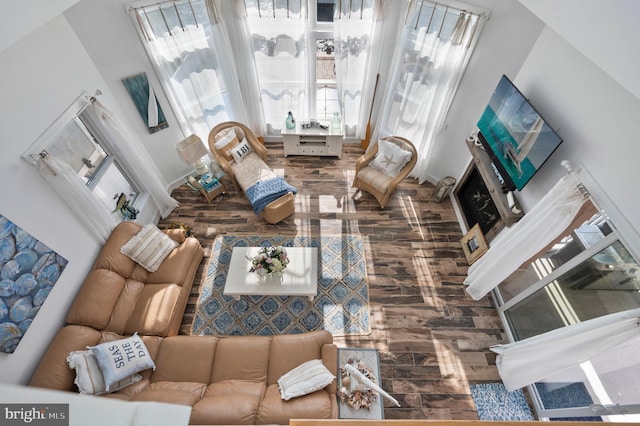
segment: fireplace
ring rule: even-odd
[[[456,197],[461,210],[463,213],[468,229],[472,228],[475,224],[479,224],[483,234],[490,239],[502,226],[500,214],[485,183],[476,167],[472,165],[464,179],[458,187],[456,191]]]

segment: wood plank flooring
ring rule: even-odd
[[[357,144],[345,145],[342,158],[328,157],[284,157],[281,143],[269,144],[269,163],[276,173],[283,176],[298,189],[295,214],[277,225],[270,225],[256,216],[244,196],[236,193],[227,177],[223,178],[228,190],[211,204],[184,184],[172,193],[181,204],[170,216],[159,223],[161,229],[177,222],[189,225],[209,255],[213,240],[220,233],[307,235],[358,233],[365,239],[373,332],[369,336],[336,338],[338,346],[377,348],[381,358],[381,379],[383,387],[401,402],[403,408],[396,408],[385,401],[385,418],[390,419],[438,419],[469,420],[478,418],[469,388],[469,384],[499,381],[494,355],[487,347],[503,342],[504,334],[490,297],[475,302],[465,293],[463,283],[468,267],[459,243],[462,233],[449,199],[440,204],[432,201],[433,186],[408,179],[403,182],[387,207],[381,210],[372,196],[364,192],[351,199],[355,191],[351,186],[355,160],[364,152]],[[203,272],[209,261],[206,257],[200,266],[180,333],[189,333],[200,284],[204,278]]]

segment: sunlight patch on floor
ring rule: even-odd
[[[418,249],[412,259],[415,270],[421,294],[426,305],[435,306],[439,308],[444,308],[445,304],[435,290],[435,287],[440,286],[440,278],[432,271],[428,261],[429,253],[422,249]]]

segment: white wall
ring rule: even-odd
[[[612,200],[636,229],[640,229],[640,203],[635,196],[639,173],[640,144],[636,142],[640,104],[640,100],[551,29],[547,28],[542,34],[513,82],[529,97],[531,102],[560,134],[565,139],[558,149],[521,193],[520,199],[526,210],[541,198],[547,191],[565,172],[559,162],[566,159],[578,166],[581,162],[602,188],[603,192]]]
[[[0,52],[18,41],[50,20],[56,17],[69,7],[80,0],[22,0],[20,1],[11,1],[3,2],[0,17]]]
[[[0,53],[0,67],[2,74],[0,81],[0,128],[2,151],[0,158],[0,176],[4,184],[0,186],[0,213],[49,246],[59,254],[67,259],[69,263],[13,355],[0,353],[0,381],[10,383],[24,383],[29,379],[34,367],[40,359],[50,340],[63,321],[63,316],[97,254],[98,244],[80,224],[70,210],[30,164],[21,158],[22,154],[38,137],[84,90],[92,91],[105,84],[65,19],[60,15]]]
[[[570,44],[624,87],[637,97],[640,97],[640,55],[635,54],[638,50],[637,44],[640,39],[640,27],[637,23],[640,12],[640,2],[633,0],[561,0],[518,0],[534,13]]]

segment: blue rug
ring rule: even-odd
[[[363,242],[361,236],[285,237],[244,236],[221,235],[216,238],[213,245],[205,282],[202,286],[191,330],[192,335],[267,335],[292,334],[324,329],[336,336],[353,335],[365,335],[370,333],[370,319],[368,289]],[[256,247],[282,245],[288,247],[316,247],[318,251],[318,294],[312,302],[307,297],[287,296],[243,296],[237,301],[231,297],[222,294],[233,247],[238,246]]]
[[[540,397],[542,405],[545,409],[554,409],[589,406],[593,401],[585,385],[581,382],[544,382],[542,383],[535,383],[536,389]],[[582,421],[603,422],[602,417],[596,416],[590,416],[588,417],[551,418],[552,421]]]
[[[521,389],[512,392],[508,392],[502,383],[489,383],[487,384],[480,384],[470,385],[471,394],[476,405],[478,414],[480,420],[499,421],[520,421],[535,420],[524,394]]]

